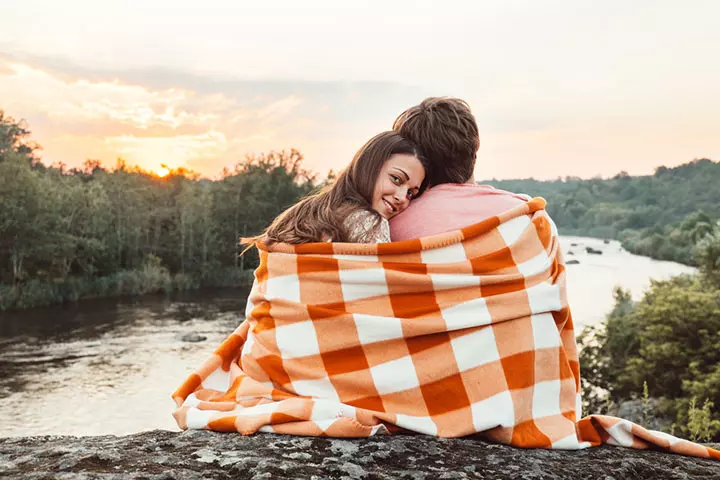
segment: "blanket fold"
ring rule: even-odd
[[[481,432],[493,440],[520,447],[579,449],[604,443],[639,448],[659,448],[685,454],[720,459],[720,452],[612,417],[595,415],[580,419],[580,373],[573,321],[566,295],[566,273],[556,228],[544,209],[545,200],[538,197],[509,211],[458,231],[414,240],[384,244],[323,243],[300,245],[257,245],[261,260],[247,304],[246,319],[172,395],[178,407],[174,414],[180,428],[205,429],[251,434],[259,431],[302,435],[358,437],[404,430],[446,437],[456,437]]]

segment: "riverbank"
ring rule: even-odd
[[[54,281],[31,280],[15,286],[0,284],[0,311],[11,310],[22,310],[90,299],[135,296],[160,293],[168,295],[173,292],[194,290],[206,288],[240,287],[250,285],[253,278],[253,270],[242,270],[232,267],[220,268],[205,276],[182,274],[171,274],[165,267],[158,265],[146,265],[136,270],[124,270],[108,276],[89,278],[70,277],[64,280]]]
[[[587,238],[595,238],[606,242],[613,241],[618,241],[626,251],[635,255],[647,257],[654,260],[674,262],[691,267],[698,267],[693,255],[693,248],[695,244],[696,238],[691,239],[685,238],[678,240],[679,233],[672,231],[677,229],[670,228],[661,235],[656,232],[648,233],[649,229],[641,230],[626,229],[621,232],[608,231],[602,228],[598,229],[599,231],[583,229],[564,229],[559,229],[561,236],[575,236]]]
[[[0,476],[7,478],[37,479],[62,477],[67,479],[110,478],[182,479],[251,478],[258,479],[335,478],[358,479],[431,479],[442,478],[465,479],[582,479],[634,478],[671,480],[719,478],[718,461],[673,454],[608,446],[577,451],[520,449],[489,442],[477,437],[451,439],[420,435],[398,435],[356,439],[316,438],[259,434],[251,436],[203,431],[175,432],[156,430],[127,436],[71,437],[52,436],[13,438],[0,438]]]
[[[148,262],[138,270],[124,270],[106,277],[84,278],[71,277],[64,281],[52,281],[30,280],[17,287],[0,284],[0,310],[25,310],[89,299],[123,297],[137,297],[149,294],[162,294],[169,295],[175,292],[190,291],[206,288],[245,287],[252,284],[253,269],[240,270],[234,267],[225,267],[214,269],[204,277],[191,274],[172,274],[163,266],[155,262]],[[635,298],[639,298],[650,283],[649,279],[664,279],[683,273],[694,273],[696,269],[685,265],[666,261],[656,261],[646,256],[632,255],[621,246],[620,242],[600,237],[576,237],[569,234],[561,234],[561,244],[569,264],[569,279],[570,301],[580,326],[600,322],[614,303],[612,292],[615,284],[631,290]],[[602,254],[587,254],[587,247]]]

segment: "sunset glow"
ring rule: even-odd
[[[306,166],[320,173],[341,169],[368,138],[390,127],[397,114],[427,96],[450,95],[467,99],[477,117],[482,136],[476,178],[502,178],[613,175],[623,169],[633,174],[650,174],[657,165],[678,165],[699,157],[720,159],[716,113],[720,108],[720,72],[712,46],[720,43],[720,33],[709,20],[720,15],[719,4],[698,2],[679,9],[667,2],[576,2],[543,6],[524,1],[512,8],[506,2],[460,3],[406,2],[339,5],[320,1],[306,7],[275,0],[265,7],[248,7],[220,0],[210,8],[177,8],[170,1],[150,0],[144,22],[126,6],[91,7],[86,2],[72,0],[62,8],[31,1],[3,12],[0,22],[0,107],[7,115],[26,120],[46,164],[62,162],[73,168],[91,157],[113,166],[118,158],[160,175],[159,164],[190,169],[212,179],[249,154],[294,148],[304,153]],[[400,61],[387,52],[406,41],[393,18],[433,35],[416,35]],[[269,38],[264,34],[270,24],[284,30],[285,35]],[[191,22],[201,45],[183,34]],[[36,28],[24,29],[26,15],[33,18]],[[381,7],[387,22],[378,23],[376,12]],[[138,32],[130,40],[125,32]]]

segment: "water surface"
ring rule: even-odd
[[[630,290],[634,299],[639,300],[650,285],[651,279],[664,280],[676,275],[696,272],[695,268],[673,262],[654,260],[648,257],[633,255],[622,248],[619,241],[605,241],[593,238],[562,236],[561,243],[566,262],[575,260],[580,263],[567,265],[568,291],[568,298],[578,333],[584,325],[591,325],[602,321],[614,305],[613,294],[616,285]],[[603,252],[600,254],[591,254],[586,251],[588,247]]]
[[[174,403],[169,396],[179,385],[241,321],[247,291],[194,292],[180,300],[169,300],[162,296],[148,296],[133,300],[93,300],[74,305],[5,313],[0,319],[0,436],[63,434],[79,435],[126,434],[155,428],[178,429],[171,415]],[[208,337],[205,341],[194,343],[185,342],[180,339],[189,332]]]
[[[78,304],[0,314],[0,436],[15,436],[61,434],[81,435],[124,434],[153,429],[178,429],[171,415],[174,405],[169,396],[180,384],[242,320],[247,290],[215,290],[190,293],[172,300],[162,296],[147,296],[136,299],[112,299],[85,301]],[[561,242],[568,260],[575,259],[581,263],[568,266],[568,296],[578,330],[583,326],[601,321],[613,305],[612,292],[616,284],[631,290],[635,299],[640,297],[652,278],[663,279],[675,274],[693,272],[692,268],[670,262],[660,262],[630,254],[621,249],[619,243],[578,237],[564,237]],[[182,336],[191,333],[206,336],[206,340],[196,343],[182,342]],[[587,254],[586,246],[603,251],[601,255]]]

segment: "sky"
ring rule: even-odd
[[[234,1],[134,0],[96,2],[71,0],[61,2],[0,0],[0,109],[12,117],[26,121],[46,163],[62,162],[73,168],[92,158],[112,167],[118,157],[152,171],[183,166],[212,179],[249,154],[295,148],[304,154],[306,167],[322,174],[343,168],[362,144],[378,132],[390,129],[396,115],[428,96],[456,96],[469,102],[480,128],[481,143],[475,175],[479,179],[613,176],[621,171],[649,175],[658,165],[673,166],[699,158],[720,159],[720,28],[720,1],[613,0],[383,1]]]

